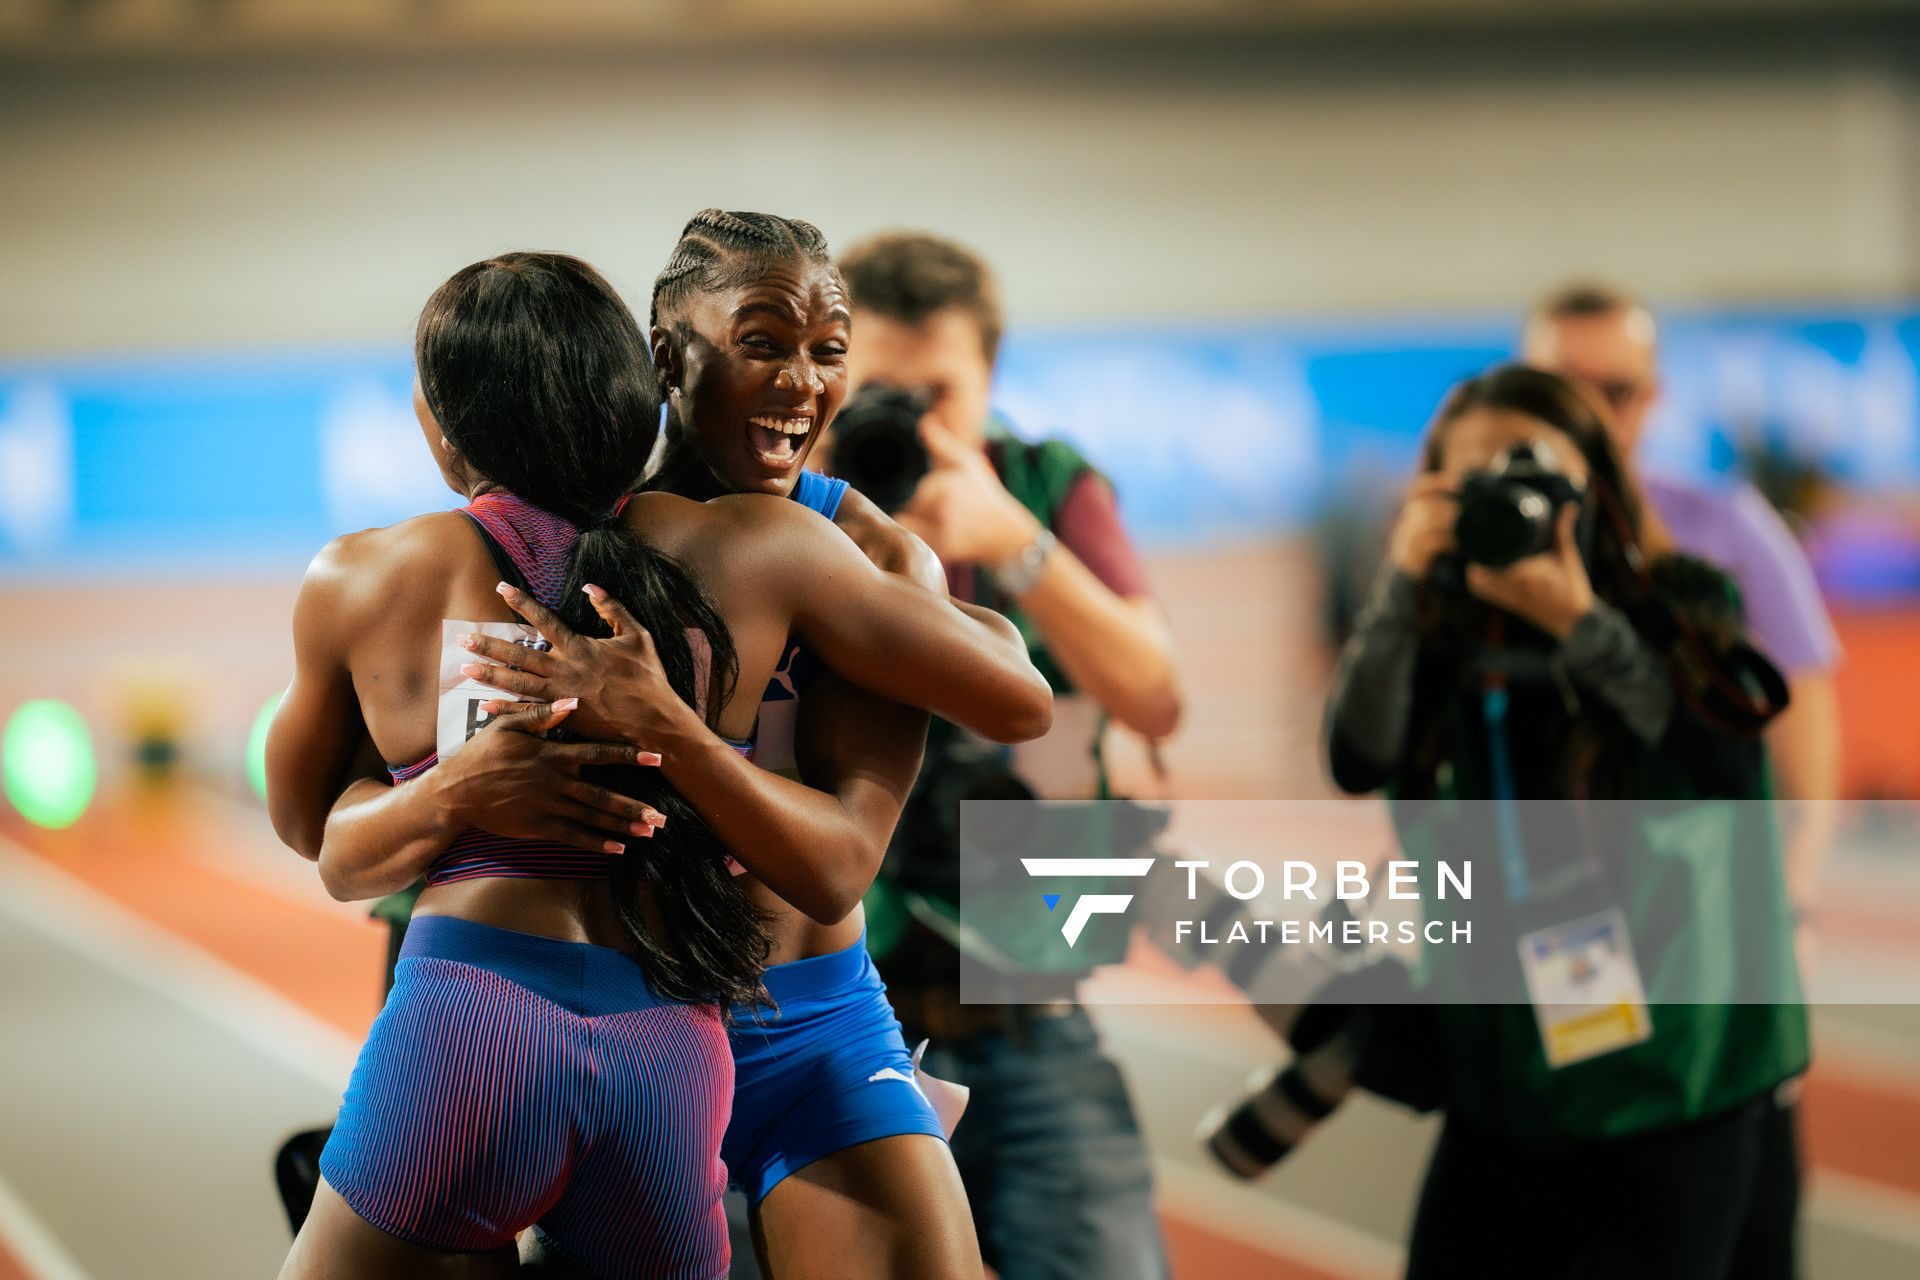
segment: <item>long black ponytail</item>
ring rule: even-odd
[[[590,581],[609,591],[650,632],[668,680],[683,700],[718,710],[738,675],[730,630],[688,569],[622,528],[616,506],[640,479],[657,434],[660,398],[644,335],[622,299],[590,265],[566,255],[522,252],[502,255],[460,270],[429,298],[416,330],[415,355],[423,393],[449,443],[478,474],[581,528],[557,612],[582,635],[605,636],[609,631],[580,589]],[[726,849],[700,815],[654,770],[624,767],[605,770],[598,781],[649,803],[670,819],[652,838],[632,840],[613,868],[614,901],[658,993],[671,999],[728,1004],[762,998],[760,978],[772,945],[764,923],[725,866]],[[643,899],[642,880],[655,891]]]

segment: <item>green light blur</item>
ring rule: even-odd
[[[57,829],[72,825],[84,814],[96,791],[97,771],[90,731],[78,711],[63,702],[48,699],[24,702],[12,713],[0,738],[0,776],[8,799],[26,820],[38,826]]]
[[[249,781],[258,795],[265,799],[267,786],[266,773],[266,740],[272,719],[281,701],[282,694],[276,693],[267,700],[255,717],[246,748],[246,770]]]

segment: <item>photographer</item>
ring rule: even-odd
[[[1493,902],[1480,921],[1513,928],[1426,956],[1428,991],[1461,993],[1461,974],[1496,972],[1516,984],[1528,950],[1574,916],[1611,921],[1613,956],[1653,979],[1616,1036],[1564,1053],[1565,1009],[1526,1003],[1438,1003],[1433,1009],[1432,1071],[1447,1115],[1412,1228],[1409,1277],[1491,1274],[1705,1280],[1794,1274],[1798,1172],[1774,1151],[1773,1091],[1806,1066],[1806,1023],[1792,969],[1791,930],[1777,840],[1763,806],[1710,804],[1766,796],[1766,761],[1755,737],[1784,698],[1778,675],[1741,641],[1736,596],[1724,574],[1661,545],[1642,524],[1643,497],[1621,464],[1597,406],[1570,382],[1512,365],[1462,383],[1442,405],[1425,445],[1424,465],[1392,532],[1389,562],[1342,660],[1328,711],[1333,778],[1349,792],[1388,788],[1410,857],[1416,818],[1506,806],[1536,820],[1526,839],[1481,840]],[[1585,848],[1587,876],[1568,876],[1574,840],[1539,841],[1540,815],[1610,828],[1607,842]],[[1698,976],[1716,963],[1743,993],[1762,992],[1748,1003],[1702,1001]],[[1635,804],[1656,801],[1670,818],[1662,848]],[[1691,972],[1691,999],[1658,1000]]]
[[[1109,718],[1151,739],[1171,733],[1181,712],[1170,637],[1107,482],[1065,441],[1023,442],[989,412],[988,396],[1002,323],[994,284],[983,262],[959,246],[929,236],[894,234],[858,244],[840,258],[857,317],[849,360],[855,391],[836,428],[831,467],[925,539],[947,566],[954,596],[994,607],[1015,621],[1056,694],[1053,732],[1001,761],[999,778],[948,726],[936,724],[919,795],[909,804],[879,889],[894,885],[898,941],[889,946],[881,903],[870,901],[871,941],[908,1036],[933,1040],[924,1065],[934,1074],[975,1088],[973,1108],[952,1139],[987,1261],[1006,1280],[1065,1275],[1123,1280],[1167,1274],[1152,1203],[1149,1163],[1125,1086],[1075,995],[1077,975],[1061,974],[1050,1003],[1002,1007],[959,1003],[957,931],[941,927],[953,904],[950,863],[961,796],[1036,794],[1054,800],[1108,796],[1099,743]]]

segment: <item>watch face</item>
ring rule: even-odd
[[[995,569],[994,577],[1001,590],[1010,595],[1020,595],[1031,589],[1037,582],[1056,539],[1051,531],[1043,529],[1030,544]]]

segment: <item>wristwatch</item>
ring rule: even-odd
[[[1011,597],[1018,597],[1033,589],[1037,584],[1057,540],[1052,532],[1042,528],[1027,546],[992,569],[993,580],[1001,591]]]

